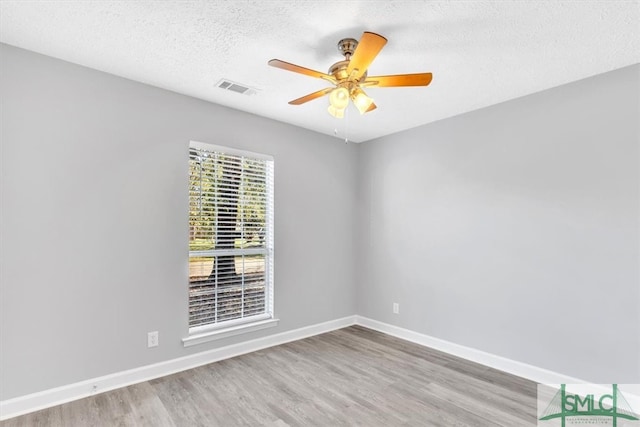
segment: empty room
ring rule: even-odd
[[[563,427],[577,424],[640,427],[640,1],[171,1],[0,1],[0,426],[443,426]]]

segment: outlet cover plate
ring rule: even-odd
[[[148,348],[155,347],[159,346],[159,335],[158,331],[148,332]]]

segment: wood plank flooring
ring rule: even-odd
[[[224,426],[258,426],[281,427],[306,426],[443,426],[489,426],[524,427],[536,425],[536,383],[358,326],[347,328],[211,364],[165,377],[116,390],[0,422],[1,427],[36,426]]]

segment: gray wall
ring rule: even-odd
[[[2,122],[1,131],[1,170],[0,377],[0,401],[10,398],[234,343],[354,314],[353,230],[355,217],[355,158],[357,147],[326,136],[109,75],[5,45],[0,45]],[[187,164],[189,139],[270,154],[275,157],[275,310],[281,324],[276,328],[185,349],[180,340],[187,335],[187,259],[188,250],[187,203]],[[153,330],[160,331],[160,347],[146,349],[146,333]]]
[[[0,401],[34,392],[357,313],[450,341],[592,381],[640,382],[640,365],[638,65],[360,145],[346,145],[339,140],[0,44],[1,133],[0,312]],[[276,316],[281,319],[280,327],[185,349],[180,340],[187,334],[187,144],[190,139],[271,154],[276,159]],[[146,332],[160,330],[160,348],[146,349]],[[391,314],[392,302],[400,302],[400,315]]]
[[[639,170],[640,66],[633,66],[380,139],[360,146],[360,264],[357,313],[425,334],[590,381],[640,383]],[[392,302],[400,303],[400,314],[392,315]]]

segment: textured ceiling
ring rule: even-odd
[[[640,1],[322,1],[101,1],[0,1],[0,41],[124,77],[342,138],[361,142],[640,62]],[[432,72],[434,76],[431,86],[416,88],[368,88],[379,109],[361,116],[352,105],[343,121],[328,115],[326,97],[295,107],[286,102],[327,86],[325,81],[266,66],[269,59],[276,58],[325,72],[331,64],[342,59],[335,46],[344,37],[360,38],[364,30],[383,34],[389,41],[368,71],[372,75]],[[215,87],[222,77],[258,89],[251,97]]]

